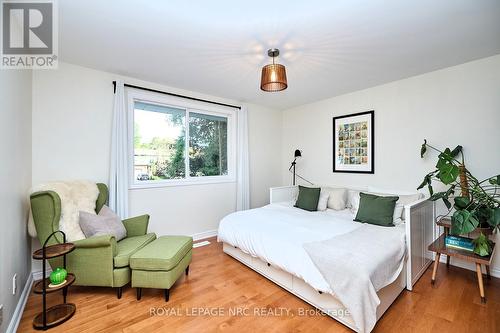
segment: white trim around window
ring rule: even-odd
[[[139,90],[140,89],[126,88],[128,115],[128,122],[129,128],[128,133],[129,169],[130,189],[136,189],[203,184],[222,183],[236,182],[236,158],[237,110],[233,108],[195,101],[157,93]],[[186,114],[185,118],[186,144],[188,148],[189,128],[189,113],[198,113],[216,116],[221,116],[227,118],[227,175],[215,176],[209,176],[191,177],[189,171],[189,157],[185,148],[185,167],[186,173],[184,179],[173,179],[151,180],[138,181],[135,176],[134,171],[134,114],[135,102],[141,102],[185,110]]]

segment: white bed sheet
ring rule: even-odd
[[[289,202],[271,204],[260,208],[236,212],[224,217],[220,223],[218,233],[218,240],[234,246],[251,255],[280,268],[300,278],[317,290],[328,293],[333,294],[332,290],[312,261],[303,247],[304,243],[326,240],[338,235],[344,234],[359,228],[362,224],[353,221],[354,216],[349,209],[338,211],[329,209],[319,212],[310,212],[294,207]]]

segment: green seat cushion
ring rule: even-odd
[[[371,194],[360,193],[360,199],[359,208],[354,221],[383,226],[394,226],[393,222],[393,218],[396,202],[400,198],[397,196],[379,196]]]
[[[148,234],[140,236],[129,237],[124,239],[117,243],[117,254],[114,258],[114,266],[116,268],[129,266],[129,262],[130,256],[137,252],[148,244],[155,240],[156,236],[154,233],[148,233]]]
[[[299,191],[298,198],[295,204],[295,207],[310,211],[317,211],[317,209],[320,193],[321,188],[313,188],[301,186],[299,184]]]
[[[184,236],[162,236],[157,239],[132,255],[130,259],[130,267],[134,270],[159,271],[169,271],[178,265],[181,260],[185,257],[187,253],[191,251],[193,243],[192,237]]]
[[[139,287],[142,288],[152,288],[167,289],[171,288],[179,277],[183,275],[186,268],[190,265],[192,257],[192,251],[189,251],[181,260],[175,267],[168,271],[161,271],[143,270],[133,269],[132,272],[131,284],[133,288]]]

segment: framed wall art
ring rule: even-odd
[[[360,173],[374,173],[374,110],[335,117],[333,119],[333,172]]]

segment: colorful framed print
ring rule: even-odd
[[[374,110],[370,111],[335,117],[333,119],[333,172],[362,173],[374,174]]]

